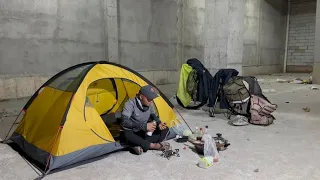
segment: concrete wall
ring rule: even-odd
[[[289,29],[289,36],[287,68],[288,72],[311,72],[314,59],[315,27],[316,7],[317,0],[292,0],[291,3],[290,24]]]
[[[263,74],[270,73],[276,73],[281,72],[283,64],[284,53],[286,32],[286,20],[287,4],[285,0],[246,0],[245,4],[246,12],[245,10],[244,31],[244,41],[243,64],[243,71],[245,75]]]
[[[203,60],[204,45],[203,40],[203,31],[205,7],[205,0],[164,0],[160,1],[146,0],[119,0],[119,20],[120,24],[119,29],[119,55],[120,53],[119,63],[123,64],[140,72],[145,76],[157,84],[176,83],[179,78],[179,70],[182,64],[188,59],[194,57]]]
[[[179,70],[181,66],[187,59],[195,57],[203,61],[204,57],[204,34],[205,0],[165,0],[161,1],[145,0],[70,0],[66,1],[60,0],[45,0],[41,1],[0,1],[0,9],[0,95],[0,99],[19,98],[32,95],[37,88],[53,75],[68,67],[82,62],[91,61],[107,60],[125,65],[139,72],[156,84],[176,83],[179,78]]]
[[[160,1],[146,0],[118,0],[119,18],[119,60],[118,62],[138,71],[157,85],[171,83],[177,83],[179,78],[179,72],[181,65],[191,58],[197,58],[203,62],[204,56],[204,45],[203,41],[204,31],[205,0],[164,0]]]
[[[141,73],[157,85],[178,82],[181,65],[191,58],[197,58],[203,62],[213,75],[219,68],[235,68],[242,74],[258,74],[277,72],[281,70],[284,43],[285,19],[284,1],[246,0],[163,0],[159,1],[151,0],[47,0],[37,1],[0,1],[0,99],[17,98],[29,96],[45,81],[54,74],[72,65],[87,61],[107,60],[125,65]]]
[[[66,1],[62,0],[23,1],[22,1],[0,1],[0,39],[0,53],[1,57],[0,66],[0,74],[14,76],[23,74],[30,75],[50,75],[56,73],[69,66],[78,63],[87,61],[100,60],[104,58],[104,50],[103,31],[100,25],[103,23],[100,11],[100,0],[91,0],[90,3],[86,0],[70,0]]]
[[[180,17],[179,11],[181,8],[181,4],[174,1],[161,1],[139,0],[120,0],[119,8],[120,22],[120,32],[119,36],[120,44],[120,57],[119,62],[122,64],[137,70],[145,71],[152,70],[176,70],[177,68],[178,52],[179,36],[181,36],[180,29],[176,22]]]
[[[317,0],[316,20],[315,35],[315,41],[314,56],[314,60],[312,76],[312,80],[314,84],[320,84],[320,0]]]
[[[70,0],[66,1],[62,0],[22,1],[15,1],[0,1],[0,95],[0,99],[14,98],[28,96],[47,79],[54,74],[72,65],[87,61],[94,61],[104,59],[104,41],[103,30],[101,27],[104,22],[101,13],[103,10],[102,1],[98,0]]]

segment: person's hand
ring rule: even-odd
[[[161,122],[159,125],[160,130],[162,130],[166,129],[167,125],[166,127],[166,123]]]
[[[147,131],[148,131],[151,132],[149,131],[153,132],[155,130],[156,126],[156,124],[152,122],[148,122],[150,123],[147,123]]]

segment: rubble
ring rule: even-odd
[[[306,107],[302,109],[306,112],[310,112],[312,110],[308,107]]]
[[[290,80],[277,78],[276,82],[277,81],[279,83],[284,83],[299,84],[312,84],[312,78],[310,75],[309,79],[307,79],[295,78]]]

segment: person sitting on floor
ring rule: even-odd
[[[125,103],[124,108],[122,112],[122,121],[121,125],[123,138],[124,142],[130,146],[139,156],[142,152],[146,152],[150,149],[155,150],[164,150],[164,148],[168,148],[171,144],[162,142],[165,138],[169,130],[165,123],[161,122],[159,118],[156,116],[155,111],[153,105],[153,100],[158,97],[154,90],[152,86],[146,85],[141,88],[139,92],[135,97],[130,99]],[[151,137],[146,133],[152,132]],[[155,121],[156,123],[152,122]]]

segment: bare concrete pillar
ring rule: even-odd
[[[206,10],[205,19],[205,23],[204,27],[205,33],[204,43],[205,45],[204,54],[205,54],[204,58],[204,62],[207,69],[213,74],[221,68],[226,67],[228,62],[227,55],[228,30],[228,16],[229,0],[222,1],[224,0],[206,0],[205,5]]]
[[[313,83],[318,84],[320,84],[320,0],[317,0],[316,20],[315,38],[315,42],[314,59],[314,63],[313,68],[312,79]]]
[[[205,27],[205,42],[204,40],[205,48],[204,52],[205,56],[205,66],[209,69],[212,74],[215,74],[219,69],[224,68],[234,68],[238,70],[241,75],[242,71],[243,47],[244,19],[245,11],[245,0],[206,0],[206,4]]]
[[[228,40],[227,49],[228,61],[227,68],[233,68],[239,71],[239,74],[242,75],[243,54],[244,44],[244,29],[245,7],[245,0],[229,0],[229,11],[228,26],[229,24],[228,33]]]
[[[105,59],[106,61],[115,62],[119,62],[119,60],[118,35],[118,7],[117,0],[102,0],[104,4],[104,8],[103,12],[104,20],[103,25],[102,23],[104,29],[105,49]]]

